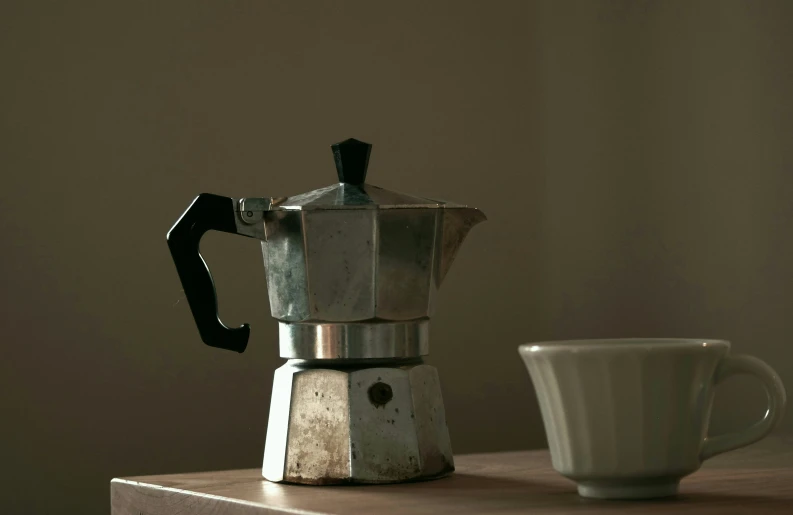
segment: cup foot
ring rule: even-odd
[[[673,480],[666,479],[655,481],[643,481],[639,483],[634,483],[628,482],[622,483],[611,481],[606,482],[592,481],[578,483],[577,487],[579,495],[586,498],[605,499],[647,499],[668,497],[677,495],[679,486],[679,480]]]

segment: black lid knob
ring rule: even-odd
[[[333,151],[339,182],[356,185],[364,184],[372,145],[352,138],[335,144],[331,146]]]

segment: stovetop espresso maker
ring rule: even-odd
[[[428,329],[437,291],[470,228],[486,219],[481,211],[466,206],[391,192],[365,183],[371,145],[352,139],[332,145],[339,183],[296,196],[234,199],[210,194],[199,195],[167,234],[168,244],[202,341],[211,346],[243,353],[250,333],[248,324],[230,329],[219,320],[214,282],[198,249],[201,236],[210,229],[261,239],[272,316],[279,321],[280,356],[289,360],[275,372],[262,472],[265,479],[303,484],[388,483],[440,477],[455,470],[437,371],[421,361],[429,351]]]

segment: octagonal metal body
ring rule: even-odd
[[[452,454],[437,371],[434,367],[418,362],[401,366],[373,366],[366,368],[331,368],[327,366],[313,366],[305,361],[291,360],[276,371],[263,463],[263,476],[270,481],[313,484],[388,483],[435,478],[451,473],[454,469]]]
[[[265,239],[262,243],[272,317],[285,322],[319,321],[352,322],[377,320],[400,321],[430,317],[433,313],[435,294],[453,259],[459,244],[473,225],[481,221],[476,210],[465,208],[401,208],[395,209],[273,210],[264,215]]]

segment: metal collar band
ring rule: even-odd
[[[362,359],[385,358],[410,358],[428,355],[429,343],[428,318],[405,322],[371,323],[293,323],[279,322],[280,357],[291,359]]]

